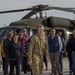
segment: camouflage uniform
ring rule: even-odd
[[[33,75],[41,75],[43,68],[43,55],[45,52],[46,58],[48,55],[48,51],[47,47],[48,49],[47,45],[46,38],[44,40],[42,36],[39,36],[39,34],[37,34],[33,36],[30,42],[30,44],[28,52],[28,61],[32,61],[32,69]]]

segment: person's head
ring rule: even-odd
[[[55,36],[56,34],[56,30],[53,28],[48,31],[50,31],[50,35]]]
[[[3,37],[2,41],[3,43],[6,39],[6,35],[5,37]]]
[[[12,40],[12,41],[17,42],[18,40],[18,34],[14,34]]]
[[[22,39],[23,37],[23,33],[22,31],[19,35],[19,39]]]
[[[22,29],[23,34],[24,36],[27,35],[27,30],[26,29]]]
[[[44,31],[44,26],[40,24],[37,26],[37,30],[39,34],[43,33]]]
[[[75,38],[75,31],[74,29],[72,33],[73,35]]]
[[[11,32],[7,35],[7,39],[11,41],[12,37],[13,37],[13,33]]]
[[[62,32],[60,30],[59,32],[58,30],[57,35],[61,37],[62,36]]]
[[[68,39],[72,37],[73,35],[74,34],[69,34]]]

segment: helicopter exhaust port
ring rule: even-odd
[[[72,22],[73,21],[65,18],[55,17],[48,17],[48,18],[43,20],[42,23],[44,26],[52,28],[50,27],[58,27],[67,28],[74,29],[75,28],[75,24]]]

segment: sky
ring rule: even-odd
[[[51,6],[64,7],[75,7],[75,0],[0,0],[0,11],[12,10],[19,9],[23,9],[34,6],[35,5],[42,4]],[[3,27],[7,25],[7,26],[12,22],[19,20],[24,16],[25,16],[26,13],[28,13],[28,11],[24,11],[24,12],[9,13],[4,14],[0,14],[0,27]],[[50,10],[48,11],[47,12],[47,16],[51,16],[62,17],[71,19],[75,19],[75,14],[68,12],[61,11],[55,10]]]

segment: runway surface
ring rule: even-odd
[[[68,58],[63,58],[63,74],[65,75],[69,75],[69,69]],[[51,65],[49,61],[48,66],[48,70],[46,72],[45,67],[44,65],[43,75],[50,75],[51,71]],[[3,75],[2,68],[1,66],[0,71],[0,75]],[[21,75],[24,75],[23,71],[22,73],[21,71]],[[9,75],[9,74],[8,73],[8,75]]]

